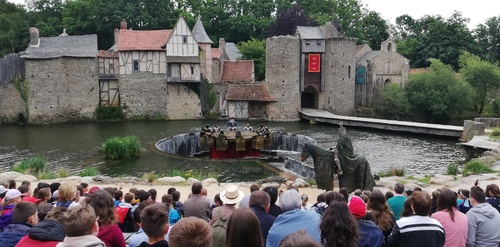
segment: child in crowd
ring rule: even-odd
[[[181,217],[178,211],[173,208],[173,200],[171,195],[165,194],[166,195],[162,196],[162,203],[164,203],[169,209],[169,218],[170,218],[169,222],[171,226],[178,222],[181,218]]]
[[[144,208],[140,215],[142,228],[148,237],[148,242],[142,242],[140,247],[168,247],[168,243],[165,239],[165,236],[168,231],[169,227],[169,216],[168,209],[165,204],[159,203],[155,203]]]
[[[98,238],[96,236],[99,230],[99,227],[97,221],[97,217],[94,210],[91,206],[85,204],[83,205],[79,205],[69,208],[66,217],[64,224],[65,236],[64,241],[56,245],[56,247],[71,247],[75,246],[98,247],[105,247],[106,245]]]

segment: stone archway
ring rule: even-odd
[[[315,87],[310,85],[308,86],[307,86],[301,94],[301,108],[313,108],[317,109],[318,107],[318,93]]]

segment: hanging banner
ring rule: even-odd
[[[320,63],[321,65],[320,58],[320,54],[309,54],[308,57],[308,72],[313,72],[311,73],[320,72]]]

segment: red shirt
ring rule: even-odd
[[[28,237],[30,236],[26,235],[16,244],[16,247],[30,247],[34,246],[39,247],[54,247],[59,243],[61,242],[57,241],[46,241],[34,240]]]
[[[107,247],[125,247],[126,245],[123,235],[123,234],[117,224],[112,224],[114,225],[104,227],[100,227],[99,230],[97,237],[106,244]]]

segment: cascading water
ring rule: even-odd
[[[155,144],[156,148],[161,151],[169,154],[187,157],[192,157],[201,153],[210,151],[205,147],[199,144],[199,133],[188,133],[186,134],[181,134],[166,138],[159,141]]]

